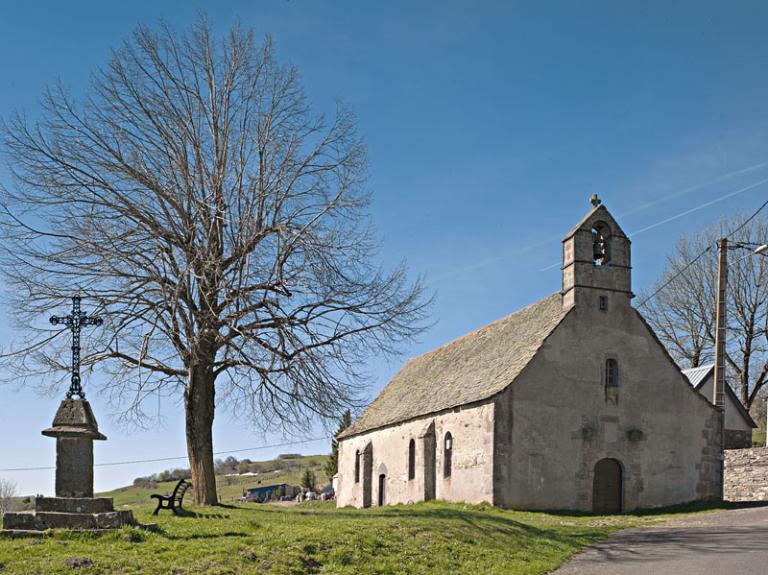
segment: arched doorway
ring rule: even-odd
[[[617,514],[622,512],[623,486],[622,468],[620,462],[615,459],[606,458],[597,462],[594,469],[593,500],[593,512],[603,514]]]
[[[363,507],[367,508],[372,505],[372,492],[373,470],[373,451],[372,444],[368,443],[363,452]]]

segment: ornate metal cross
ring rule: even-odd
[[[89,317],[86,313],[81,311],[80,306],[81,298],[75,295],[72,299],[72,313],[67,316],[51,316],[50,323],[54,325],[63,324],[70,328],[72,332],[72,370],[71,383],[67,395],[67,399],[77,395],[80,399],[86,399],[81,385],[80,370],[80,337],[81,327],[92,325],[97,326],[102,325],[103,319],[99,317]]]

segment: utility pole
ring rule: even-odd
[[[719,242],[718,276],[717,287],[715,349],[715,367],[713,391],[713,403],[725,413],[724,386],[726,385],[725,378],[725,363],[727,312],[727,293],[728,271],[727,257],[728,243],[727,238],[722,238]]]
[[[720,482],[719,491],[720,499],[724,498],[725,444],[725,402],[724,398],[725,374],[725,365],[727,310],[727,293],[728,267],[727,258],[728,242],[727,238],[721,238],[719,242],[719,251],[715,326],[716,330],[715,337],[715,369],[713,385],[713,402],[720,413],[721,428],[720,461]]]

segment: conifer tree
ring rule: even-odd
[[[338,471],[338,439],[339,434],[348,428],[351,424],[351,414],[349,410],[346,410],[340,420],[339,427],[332,440],[331,451],[329,458],[326,464],[325,471],[329,481],[332,481],[333,477]]]
[[[301,486],[311,491],[315,491],[316,485],[316,477],[315,472],[308,468],[304,472],[301,482]]]

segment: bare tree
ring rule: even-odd
[[[197,502],[217,503],[211,433],[216,405],[224,405],[264,427],[304,426],[315,417],[336,419],[346,407],[358,405],[367,357],[397,353],[401,345],[423,329],[429,300],[420,281],[409,282],[403,264],[388,273],[374,264],[377,247],[367,215],[366,152],[350,112],[339,104],[331,121],[309,109],[296,69],[278,64],[269,38],[260,44],[236,26],[219,41],[205,19],[181,36],[161,24],[158,31],[141,26],[93,77],[86,99],[77,103],[60,85],[45,91],[41,119],[33,123],[18,115],[4,124],[4,140],[14,177],[14,189],[4,191],[5,270],[16,321],[31,334],[14,348],[13,366],[26,376],[67,368],[67,339],[40,322],[76,290],[108,321],[88,342],[96,350],[83,358],[84,366],[103,363],[110,376],[105,391],[132,416],[141,417],[143,400],[156,394],[184,396],[188,453]]]
[[[4,478],[0,478],[0,518],[6,513],[12,509],[13,500],[17,495],[17,486],[15,482]]]
[[[768,259],[761,255],[750,256],[749,252],[768,241],[768,219],[756,218],[743,227],[745,217],[732,217],[694,237],[681,239],[674,253],[668,257],[665,271],[652,292],[660,291],[641,307],[641,311],[672,354],[683,367],[696,367],[713,361],[717,266],[717,239],[728,236],[732,247],[746,249],[734,249],[729,255],[728,322],[726,359],[729,379],[743,404],[749,409],[768,380]],[[738,230],[736,234],[729,235],[729,230]],[[643,301],[648,297],[641,295],[639,299]]]

